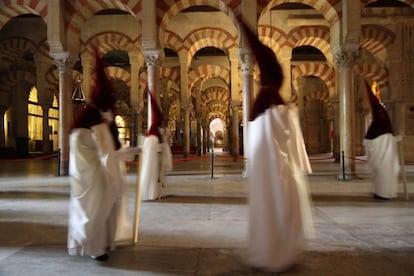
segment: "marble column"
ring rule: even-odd
[[[333,116],[333,127],[332,131],[333,131],[331,139],[333,156],[333,157],[336,163],[340,162],[341,155],[340,142],[340,126],[339,128],[340,122],[339,99],[336,97],[331,100],[334,115]]]
[[[395,112],[393,118],[393,125],[395,133],[399,135],[403,135],[405,131],[404,127],[405,111],[405,104],[403,84],[403,80],[405,72],[402,72],[401,68],[404,60],[403,51],[402,38],[403,22],[395,25],[395,36],[396,34],[395,42],[387,48],[389,62],[389,78],[390,98],[394,100],[395,104]]]
[[[50,138],[51,130],[49,126],[49,110],[50,106],[46,105],[43,105],[42,108],[42,112],[43,116],[42,121],[43,126],[42,139],[43,140],[42,149],[43,153],[49,153],[54,149],[48,145],[50,145]]]
[[[58,69],[59,73],[59,119],[58,142],[58,147],[60,152],[59,159],[59,170],[58,174],[61,176],[66,176],[69,172],[69,129],[72,122],[73,116],[72,89],[72,79],[71,72],[72,62],[67,58],[63,58],[61,59],[57,59],[54,61]]]
[[[196,142],[197,154],[199,157],[202,153],[202,135],[201,130],[202,132],[201,121],[201,114],[202,116],[201,107],[201,85],[197,87],[195,87],[196,91],[195,90],[196,96],[196,104],[195,108],[196,124]]]
[[[82,84],[81,82],[83,92],[86,99],[88,99],[90,95],[92,84],[91,86],[92,74],[92,56],[88,53],[87,52],[82,55],[81,59],[82,63]]]
[[[190,154],[190,107],[192,107],[188,104],[182,106],[181,113],[183,117],[183,151],[184,157],[188,157]]]
[[[180,62],[180,77],[181,99],[181,114],[183,123],[182,127],[183,131],[183,150],[184,158],[188,156],[190,152],[190,132],[189,107],[188,74],[188,66],[189,62],[187,53],[182,53],[184,54],[179,54]]]
[[[292,90],[296,94],[297,100],[297,104],[299,112],[299,116],[300,124],[305,142],[306,145],[307,143],[307,136],[308,138],[307,126],[305,122],[305,118],[304,114],[305,110],[305,99],[304,101],[305,96],[305,92],[304,87],[306,80],[303,76],[298,76],[294,82],[293,81]],[[291,100],[293,100],[293,94],[292,92]]]
[[[5,128],[4,121],[5,113],[7,109],[7,107],[5,106],[0,106],[0,148],[2,148],[6,146]]]
[[[235,157],[239,156],[239,118],[238,113],[239,107],[240,105],[238,101],[235,101],[231,103],[231,113],[232,117],[231,118],[232,122],[231,124],[231,128],[232,136],[231,134],[232,142],[232,155]]]
[[[10,118],[11,122],[11,129],[8,130],[11,134],[11,140],[12,146],[15,146],[16,154],[22,157],[27,156],[29,150],[28,119],[28,92],[30,91],[31,87],[22,82],[20,82],[13,87],[12,99],[11,108]],[[27,118],[23,120],[21,118]]]
[[[285,101],[287,101],[291,98],[292,94],[291,79],[291,70],[292,64],[291,66],[292,53],[290,49],[283,48],[283,50],[279,53],[275,53],[280,64],[282,70],[283,76],[283,81],[279,92],[282,97]]]
[[[204,122],[202,123],[203,127],[203,151],[204,153],[208,153],[209,145],[209,130],[207,122]]]
[[[254,64],[253,57],[251,52],[245,49],[241,49],[240,54],[239,53],[241,67],[242,81],[243,108],[243,149],[245,161],[245,168],[243,174],[247,177],[247,164],[246,164],[248,156],[247,157],[248,143],[248,125],[250,113],[253,103],[254,98],[253,77],[253,68]]]
[[[147,67],[147,73],[148,77],[147,82],[149,90],[155,98],[158,104],[160,105],[160,74],[161,56],[161,52],[157,50],[151,51],[145,51],[145,63]],[[151,101],[148,95],[147,102],[148,113],[147,115],[148,119],[147,130],[151,127],[152,118],[151,107]]]
[[[340,50],[335,53],[335,59],[339,66],[339,81],[338,85],[339,89],[339,115],[340,137],[340,146],[341,156],[340,160],[341,166],[341,170],[338,176],[338,179],[343,180],[348,180],[355,177],[355,155],[356,150],[355,135],[355,96],[352,67],[356,59],[358,53],[355,51],[346,51]]]
[[[239,76],[238,72],[239,64],[237,48],[229,48],[230,72],[230,78],[231,76],[230,83],[231,98],[232,118],[232,148],[233,156],[238,157],[240,154],[240,148],[239,117],[238,112],[239,114],[240,99]]]
[[[138,126],[139,113],[140,107],[143,103],[139,101],[144,101],[139,96],[139,74],[140,70],[138,53],[135,51],[129,53],[130,71],[130,100],[131,122],[131,146],[137,146],[138,140],[138,135],[140,130]]]

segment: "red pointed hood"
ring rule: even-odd
[[[98,109],[97,109],[95,105],[91,104],[88,104],[82,108],[76,116],[74,120],[70,129],[71,130],[75,129],[76,128],[90,128],[95,125],[102,123],[103,121]]]
[[[250,120],[253,120],[267,109],[274,105],[285,104],[279,92],[283,79],[283,75],[281,67],[272,49],[263,44],[249,27],[241,20],[240,21],[243,30],[260,70],[260,74],[261,88],[253,105],[252,111],[250,115]]]
[[[105,67],[103,61],[99,56],[97,51],[95,51],[96,68],[95,75],[95,83],[91,93],[91,103],[97,106],[98,109],[105,111],[109,110],[113,110],[115,105],[115,96],[114,91],[109,79],[106,74],[104,70]]]
[[[162,137],[160,132],[159,129],[162,125],[162,116],[160,108],[155,98],[152,93],[148,90],[151,106],[151,115],[152,113],[151,120],[151,125],[146,134],[146,136],[148,136],[152,135],[157,136],[160,142],[162,141]]]
[[[366,89],[369,100],[371,107],[372,116],[373,120],[368,129],[365,138],[368,139],[374,139],[383,134],[388,133],[393,133],[391,121],[387,112],[384,107],[377,98],[372,92],[368,84],[366,82]]]

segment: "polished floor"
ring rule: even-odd
[[[161,200],[142,202],[137,243],[124,244],[112,252],[107,262],[100,263],[85,257],[67,256],[66,245],[69,182],[66,176],[57,176],[57,158],[18,160],[0,160],[0,276],[19,275],[244,275],[277,275],[249,268],[244,261],[245,238],[247,233],[246,179],[243,175],[244,160],[235,160],[219,154],[213,159],[209,156],[185,158],[175,155],[174,170],[166,176],[164,196]],[[308,245],[300,262],[291,270],[279,275],[414,275],[414,164],[404,166],[409,199],[404,192],[403,177],[399,189],[399,197],[389,201],[377,201],[372,198],[371,174],[364,159],[358,159],[356,165],[357,176],[353,180],[341,181],[340,166],[327,156],[311,157],[313,173],[309,178],[314,207],[317,236],[308,240]],[[129,204],[131,215],[134,209],[137,165],[132,163],[128,165]]]

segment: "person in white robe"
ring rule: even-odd
[[[170,147],[165,136],[165,132],[162,127],[162,114],[157,102],[150,91],[148,93],[151,101],[152,117],[152,124],[149,130],[148,130],[142,146],[142,159],[140,173],[140,178],[141,200],[149,200],[160,199],[163,195],[164,175],[166,171],[172,170],[172,156]]]
[[[105,261],[108,257],[108,251],[115,248],[116,241],[132,238],[132,225],[126,204],[126,185],[124,177],[125,170],[124,165],[121,161],[131,158],[138,153],[139,149],[122,147],[118,139],[118,133],[113,114],[114,99],[100,60],[97,55],[97,83],[93,89],[90,102],[80,111],[73,123],[70,134],[70,147],[69,170],[71,189],[69,204],[68,239],[68,254],[73,255],[89,256],[99,261]]]
[[[393,198],[397,196],[398,188],[398,177],[400,170],[398,150],[398,143],[400,140],[400,136],[394,136],[391,121],[385,108],[380,102],[378,98],[373,94],[370,87],[366,83],[366,89],[371,107],[372,121],[365,136],[364,142],[368,163],[372,171],[374,190],[374,199],[384,200]]]
[[[261,43],[256,36],[245,23],[241,22],[244,32],[259,66],[261,86],[250,114],[248,129],[248,141],[247,164],[249,196],[249,212],[248,251],[247,261],[250,265],[263,270],[276,272],[285,271],[298,262],[305,245],[305,226],[309,235],[314,233],[311,205],[307,184],[307,174],[312,172],[300,127],[297,107],[291,104],[285,104],[279,93],[283,78],[282,71],[274,53],[271,49]]]

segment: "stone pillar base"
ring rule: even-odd
[[[345,181],[351,180],[356,178],[356,177],[355,173],[351,172],[347,172],[343,173],[344,172],[340,171],[337,177],[338,180]]]

